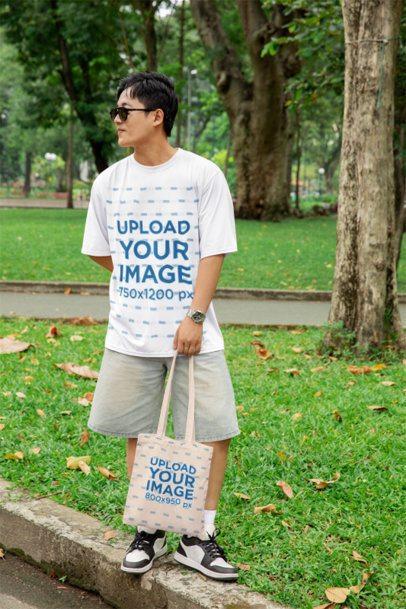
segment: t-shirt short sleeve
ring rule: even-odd
[[[99,191],[97,181],[95,181],[92,186],[85,227],[81,252],[83,254],[98,256],[106,256],[110,255],[110,249],[108,237],[106,208]]]
[[[199,226],[200,258],[221,253],[225,254],[237,251],[237,244],[233,203],[232,198],[227,181],[222,171],[218,168],[203,187],[199,205]]]

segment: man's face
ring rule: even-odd
[[[114,123],[117,130],[118,140],[119,147],[136,147],[137,143],[145,143],[150,140],[154,132],[154,127],[157,123],[156,119],[158,118],[162,110],[155,110],[148,113],[139,111],[129,112],[126,120],[122,122],[118,115],[114,118]],[[121,94],[117,102],[117,107],[136,108],[143,108],[148,107],[137,99],[129,96],[129,89],[125,89]]]

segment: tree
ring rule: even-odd
[[[345,94],[337,231],[336,265],[329,323],[343,325],[345,331],[351,331],[354,350],[366,353],[382,346],[385,340],[393,340],[400,349],[406,347],[399,311],[397,291],[393,132],[394,128],[394,86],[395,62],[402,0],[342,0],[345,35]],[[325,345],[337,346],[333,331],[329,330],[325,337]]]
[[[260,0],[236,0],[249,57],[250,76],[246,75],[242,61],[223,28],[217,6],[213,0],[190,0],[191,10],[200,36],[206,48],[213,68],[217,89],[229,117],[237,176],[237,196],[236,215],[241,218],[278,219],[289,214],[289,163],[291,144],[286,104],[286,81],[300,68],[296,43],[284,44],[276,54],[262,54],[264,47],[275,36],[289,37],[288,25],[292,18],[286,16],[284,6],[274,4],[267,13]]]
[[[77,1],[61,2],[57,0],[39,0],[35,3],[23,2],[3,2],[1,10],[2,20],[8,40],[17,47],[19,59],[24,68],[24,84],[28,93],[37,92],[38,105],[31,108],[44,125],[45,119],[55,121],[59,116],[60,100],[68,97],[76,115],[79,119],[94,156],[96,166],[99,172],[106,168],[113,147],[114,135],[105,107],[106,98],[115,96],[112,78],[120,62],[115,33],[120,29],[117,23],[118,15],[111,3],[90,1],[86,3],[86,11],[81,10],[84,6]],[[77,13],[80,9],[80,28],[77,28]]]

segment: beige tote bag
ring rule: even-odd
[[[204,532],[204,512],[213,448],[195,440],[195,415],[194,356],[189,356],[189,396],[185,440],[176,440],[164,435],[166,431],[172,382],[177,355],[177,351],[173,358],[164,394],[157,433],[139,433],[134,463],[122,521],[127,524],[144,526],[194,536],[198,536]]]

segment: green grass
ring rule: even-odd
[[[321,328],[309,328],[296,335],[286,329],[222,326],[227,358],[238,405],[245,407],[237,412],[242,433],[231,442],[227,472],[215,522],[221,531],[218,539],[232,562],[250,565],[250,570],[241,571],[239,582],[295,609],[308,609],[325,602],[324,589],[359,584],[363,570],[373,573],[359,596],[351,595],[345,604],[352,609],[402,609],[401,586],[405,549],[401,531],[404,473],[402,422],[404,367],[392,352],[386,350],[380,361],[386,363],[386,368],[357,376],[349,371],[347,366],[380,363],[329,358],[317,354],[317,344],[322,334]],[[90,441],[82,447],[79,439],[86,426],[89,407],[79,405],[77,398],[94,389],[95,381],[72,377],[54,365],[69,361],[99,369],[103,351],[106,323],[87,327],[58,323],[61,336],[49,343],[45,336],[52,322],[1,318],[0,335],[13,334],[34,344],[27,352],[1,356],[1,393],[0,476],[39,494],[97,517],[110,528],[129,533],[133,530],[121,521],[128,486],[125,463],[125,440],[90,432]],[[88,454],[92,457],[90,475],[66,469],[66,457]],[[266,362],[257,356],[250,342],[260,339],[273,355]],[[309,478],[330,480],[336,471],[341,477],[326,490],[317,491]],[[119,478],[109,481],[98,473],[96,465],[108,466]],[[278,513],[254,514],[254,507],[275,503]],[[292,488],[295,496],[288,500],[276,483],[284,479]],[[4,454],[23,450],[24,460],[6,460]],[[354,549],[364,557],[368,566],[352,559]],[[373,412],[366,407],[374,404],[388,407],[384,412]],[[178,536],[169,533],[170,551],[175,550]],[[72,343],[69,336],[80,333],[84,340]],[[41,447],[39,455],[30,453],[31,447]],[[238,498],[235,493],[247,493],[249,500]],[[298,376],[285,371],[292,368],[300,370]],[[17,390],[25,393],[25,399],[16,398]],[[38,416],[37,409],[44,409],[45,417]],[[253,337],[254,330],[263,332],[260,337]],[[393,381],[393,385],[383,385],[381,381]],[[291,418],[300,411],[302,418]],[[64,385],[68,379],[75,387]],[[169,435],[173,429],[170,415]],[[71,409],[71,416],[61,413]],[[333,415],[338,410],[342,420]]]
[[[335,260],[336,222],[334,217],[314,217],[299,220],[291,219],[278,223],[243,220],[237,220],[236,225],[239,251],[226,256],[218,287],[285,289],[300,290],[330,290],[332,285]],[[80,253],[87,210],[0,209],[1,241],[1,276],[2,280],[74,281],[108,282],[109,273],[97,265],[88,257]],[[399,291],[406,291],[406,256],[404,252],[399,271]]]

